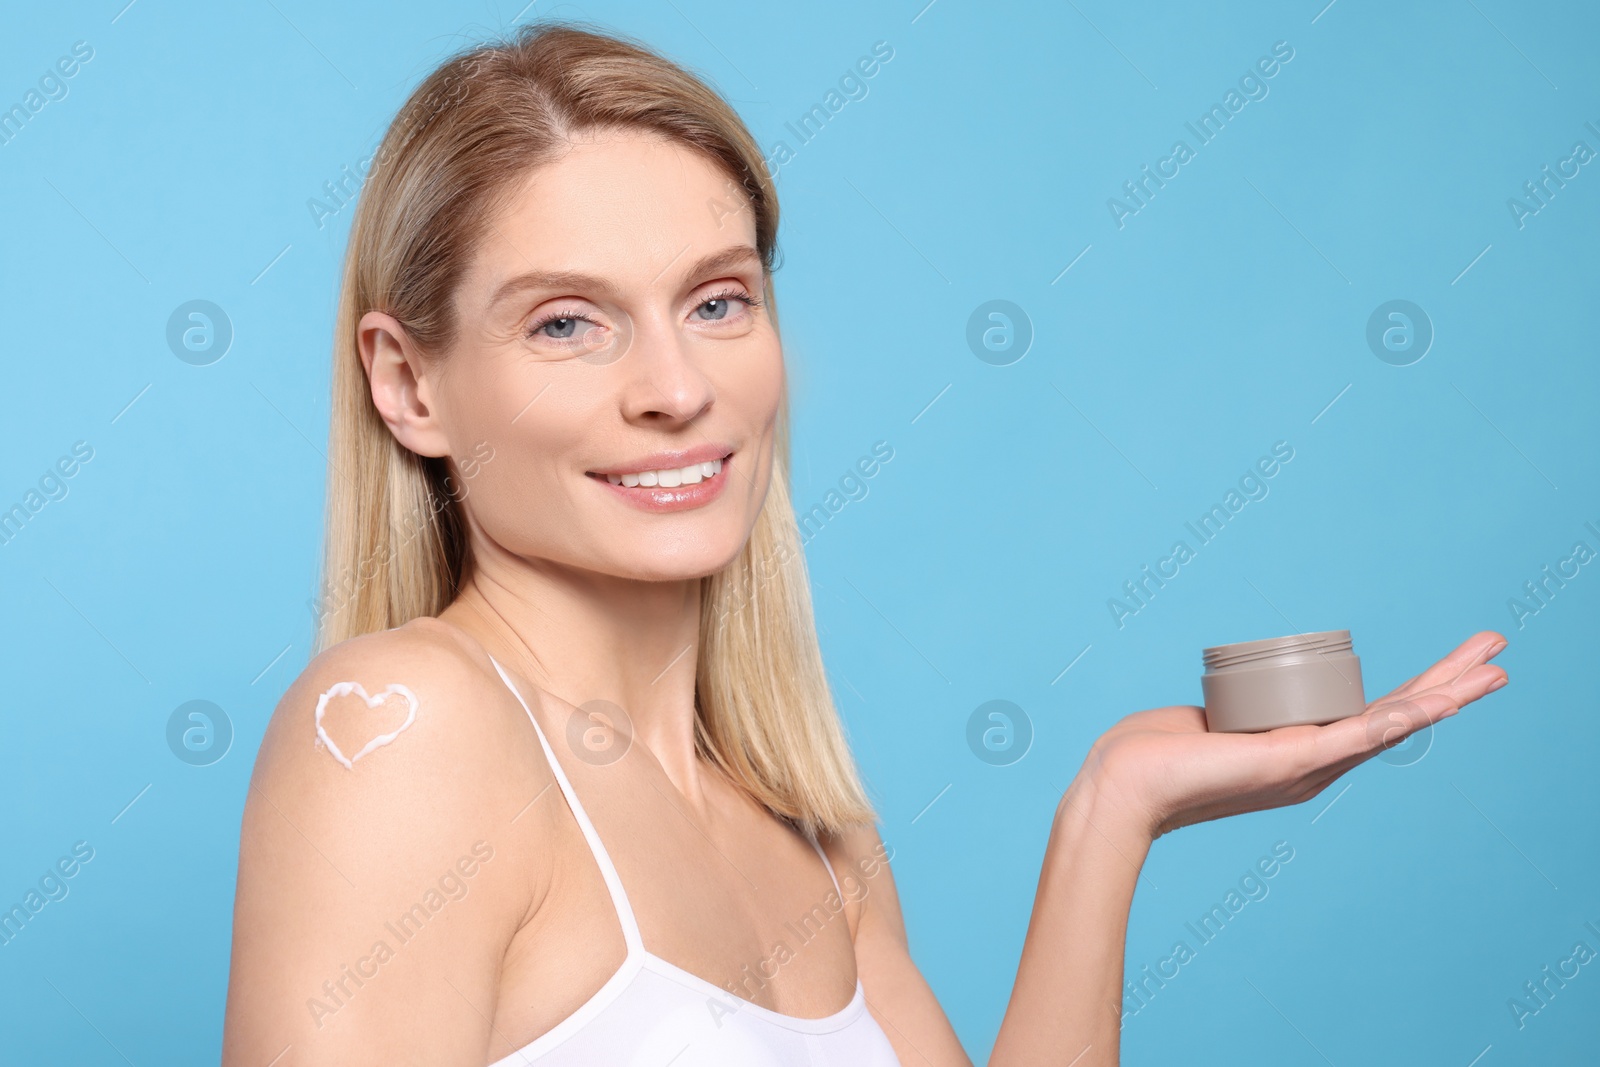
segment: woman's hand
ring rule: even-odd
[[[1167,706],[1130,715],[1098,738],[1057,808],[1013,993],[989,1062],[995,1067],[1056,1063],[1078,1067],[1114,1067],[1119,1058],[1127,920],[1140,868],[1154,839],[1178,827],[1240,813],[1299,803],[1314,797],[1347,770],[1505,683],[1506,672],[1485,662],[1506,646],[1500,633],[1476,633],[1444,659],[1368,707],[1365,713],[1322,726],[1292,726],[1255,734],[1208,733],[1201,707]]]
[[[1098,795],[1127,829],[1156,838],[1179,827],[1241,813],[1300,803],[1317,795],[1343,773],[1421,728],[1440,721],[1507,682],[1505,670],[1486,662],[1506,646],[1505,638],[1492,630],[1475,634],[1430,668],[1373,703],[1362,714],[1321,726],[1299,725],[1252,734],[1208,733],[1202,707],[1173,706],[1141,711],[1126,717],[1096,740],[1082,768]]]

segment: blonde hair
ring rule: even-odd
[[[758,250],[766,270],[766,303],[777,321],[772,279],[778,220],[776,191],[756,143],[732,108],[699,78],[635,41],[567,23],[535,23],[506,41],[484,44],[450,58],[417,86],[384,135],[354,214],[334,334],[327,518],[316,649],[443,611],[471,569],[470,551],[445,458],[424,458],[399,445],[375,410],[357,347],[357,323],[366,311],[380,309],[397,319],[426,358],[439,358],[457,338],[453,293],[486,227],[531,170],[549,161],[574,132],[630,128],[661,136],[699,152],[730,177],[730,187],[753,210]],[[789,485],[788,396],[785,388],[777,419],[770,489],[751,535],[737,559],[721,572],[703,578],[696,698],[696,749],[772,812],[812,834],[835,833],[873,819],[824,674]]]

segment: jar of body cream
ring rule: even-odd
[[[1354,654],[1348,629],[1302,634],[1218,646],[1204,649],[1202,686],[1208,730],[1212,732],[1256,732],[1292,725],[1325,724],[1364,712],[1366,707],[1359,658]]]

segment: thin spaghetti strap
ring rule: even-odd
[[[589,846],[608,889],[622,929],[629,957],[645,951],[637,922],[617,871],[596,830],[579,800],[572,785],[529,707],[501,665],[490,655],[490,659],[500,677],[527,713],[559,786]]]
[[[844,895],[836,877],[832,866],[823,850],[813,835],[807,834],[806,838],[822,860],[836,891],[842,900]]]

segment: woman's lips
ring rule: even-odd
[[[733,457],[732,452],[721,459],[691,465],[690,476],[699,475],[697,482],[683,482],[685,468],[673,468],[620,475],[610,475],[588,472],[589,477],[631,505],[645,511],[660,513],[682,511],[704,506],[719,496],[729,475],[729,466]],[[621,484],[626,481],[641,483],[633,485]],[[653,480],[655,485],[641,484]],[[712,473],[706,473],[706,467],[712,468]],[[674,481],[679,481],[677,485],[666,484]]]

